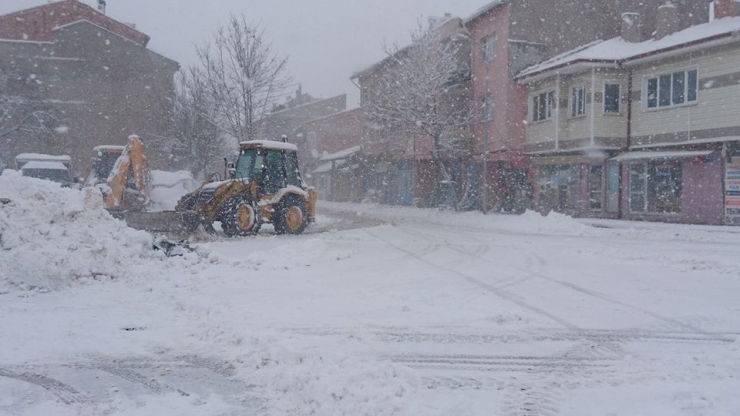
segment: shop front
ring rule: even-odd
[[[623,164],[623,177],[626,187],[622,200],[624,219],[701,224],[725,224],[724,180],[725,172],[723,160],[719,151],[709,150],[655,151],[651,152],[643,151],[627,152],[614,159]]]
[[[606,155],[600,156],[569,155],[563,156],[533,157],[534,194],[535,208],[543,214],[553,211],[580,217],[614,218],[618,217],[619,209],[619,163],[608,161]]]

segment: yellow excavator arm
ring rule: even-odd
[[[132,135],[129,139],[128,143],[123,152],[116,162],[107,181],[110,191],[106,197],[106,205],[108,209],[121,209],[123,206],[123,200],[128,175],[131,171],[133,181],[139,194],[139,201],[145,206],[149,204],[148,187],[148,173],[145,156],[143,150],[143,144],[138,136]]]

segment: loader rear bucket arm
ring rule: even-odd
[[[129,141],[125,149],[116,162],[113,169],[110,174],[107,183],[111,190],[106,199],[106,205],[108,209],[116,209],[120,207],[122,203],[125,186],[129,168],[131,168],[135,185],[143,199],[144,205],[149,203],[146,174],[147,176],[146,160],[143,153],[143,144],[137,136],[130,136]]]

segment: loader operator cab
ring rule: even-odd
[[[253,180],[257,182],[261,194],[273,194],[288,186],[302,187],[302,182],[298,166],[297,156],[295,152],[286,152],[277,149],[255,148],[246,148],[241,151],[239,157],[234,175],[235,179],[244,179]]]

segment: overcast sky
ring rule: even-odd
[[[107,14],[120,21],[135,23],[139,29],[151,36],[150,48],[185,65],[194,63],[193,43],[202,41],[233,13],[244,13],[248,20],[261,24],[266,28],[276,50],[289,57],[289,69],[296,82],[302,84],[304,92],[326,98],[348,92],[350,108],[356,106],[359,96],[356,88],[349,80],[350,74],[383,58],[381,44],[385,38],[391,42],[407,43],[410,31],[420,16],[440,16],[447,12],[462,17],[468,16],[491,0],[107,0]],[[11,12],[47,3],[49,0],[0,0],[0,14]],[[94,6],[98,0],[81,0]]]

